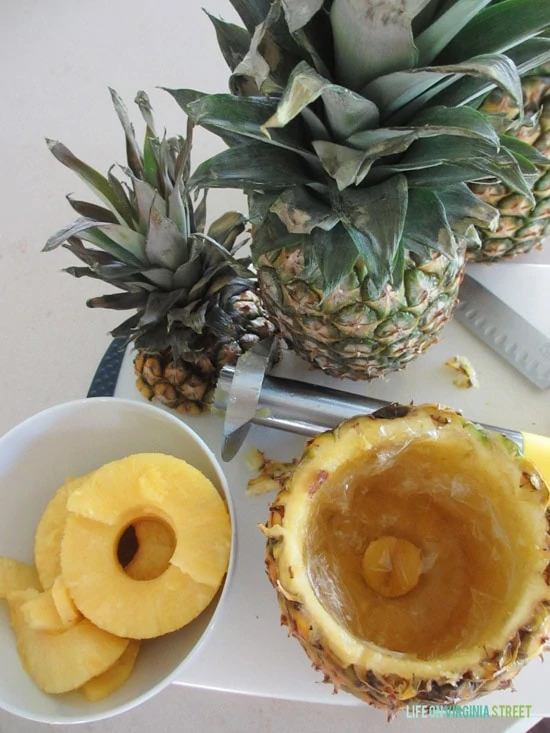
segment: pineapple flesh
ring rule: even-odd
[[[218,591],[228,567],[231,542],[231,524],[226,506],[212,483],[196,469],[180,459],[162,454],[137,454],[101,467],[77,490],[70,494],[67,504],[68,514],[61,550],[62,575],[69,592],[80,612],[99,627],[119,636],[137,639],[152,638],[178,629],[190,622],[204,610]],[[118,560],[118,545],[127,528],[145,518],[167,525],[176,542],[165,569],[159,576],[143,580],[131,577]]]
[[[8,603],[12,625],[16,635],[18,652],[24,668],[39,688],[45,692],[59,694],[76,689],[93,677],[103,673],[119,659],[128,645],[128,640],[113,635],[97,627],[88,620],[84,619],[75,625],[57,634],[30,627],[23,612],[24,606],[38,596],[38,591],[31,589],[24,591],[15,591],[8,596]]]
[[[369,417],[359,416],[310,441],[299,463],[272,505],[266,528],[268,575],[277,592],[283,620],[327,681],[371,704],[389,709],[390,715],[408,703],[457,704],[506,686],[528,661],[541,652],[550,633],[550,493],[539,473],[506,437],[479,429],[451,410],[430,404],[417,407],[394,407]]]
[[[127,647],[117,661],[103,673],[87,681],[80,689],[80,690],[89,701],[94,702],[100,701],[112,694],[122,686],[128,679],[133,671],[140,647],[140,642],[136,640],[130,640]]]
[[[29,588],[40,590],[41,586],[36,568],[33,566],[5,556],[0,556],[0,599],[6,598],[11,592],[19,590],[25,590]]]
[[[61,572],[61,562],[60,558],[61,544],[65,528],[65,523],[68,515],[66,505],[70,493],[80,487],[87,480],[88,475],[75,478],[68,478],[48,503],[40,518],[35,535],[34,548],[34,559],[41,586],[44,590],[51,588]]]

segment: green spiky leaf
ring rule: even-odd
[[[191,177],[189,183],[190,187],[231,188],[274,190],[307,183],[311,180],[300,157],[292,152],[274,148],[261,143],[252,143],[231,148],[218,154],[200,164]]]
[[[290,233],[303,234],[310,234],[314,228],[318,228],[329,231],[337,224],[338,218],[330,206],[316,197],[305,187],[296,187],[285,190],[270,206],[270,211],[277,215]]]
[[[394,280],[394,267],[406,217],[408,197],[408,188],[405,176],[397,175],[386,181],[366,189],[349,189],[334,197],[334,201],[336,212],[357,248],[358,253],[365,263],[374,288],[380,293],[385,284]],[[379,215],[382,210],[384,215]]]
[[[229,23],[216,17],[205,11],[214,26],[217,38],[217,41],[226,62],[232,72],[236,68],[246,55],[250,46],[251,36],[248,31],[232,23]]]
[[[467,23],[479,13],[479,12],[493,0],[460,0],[454,3],[445,11],[425,30],[415,38],[415,44],[418,50],[418,64],[422,66],[430,64],[437,56]]]
[[[343,225],[339,222],[330,232],[317,228],[313,230],[309,239],[304,243],[304,247],[309,250],[309,255],[319,269],[323,282],[323,299],[331,294],[344,278],[348,277],[354,266],[359,256],[357,246]]]
[[[498,210],[474,194],[466,184],[458,184],[460,185],[437,189],[437,195],[444,207],[446,216],[451,226],[455,227],[458,223],[465,220],[483,228],[494,230],[498,224],[499,216]]]
[[[427,251],[435,250],[443,254],[450,259],[456,254],[456,241],[450,226],[445,209],[436,192],[427,189],[417,188],[409,190],[408,208],[403,231],[403,241],[404,247],[412,251],[425,255]]]
[[[345,88],[335,84],[322,77],[306,63],[302,62],[295,67],[275,113],[264,124],[264,129],[284,127],[317,99],[322,97],[329,125],[337,138],[345,138],[361,129],[371,128],[377,126],[379,118],[376,106],[371,102]]]
[[[119,202],[110,185],[108,180],[102,175],[79,159],[64,145],[58,141],[46,139],[48,147],[57,160],[67,167],[75,172],[113,212],[117,218],[122,223],[129,223],[125,217],[125,212],[119,209]]]
[[[394,0],[333,0],[330,13],[336,60],[336,80],[341,84],[353,90],[358,90],[365,86],[370,80],[397,70],[411,68],[417,63],[418,54],[414,43],[412,24],[414,18],[430,0],[403,0],[397,5]]]
[[[390,120],[393,125],[407,123],[412,116],[425,107],[428,101],[442,90],[442,86],[456,83],[463,75],[478,78],[500,87],[521,103],[521,81],[514,63],[504,54],[485,54],[454,65],[438,66],[396,72],[390,76],[377,79],[363,90],[363,94],[374,101],[379,107],[383,119]]]
[[[454,63],[462,59],[483,54],[503,53],[540,33],[550,25],[550,3],[539,0],[502,0],[502,2],[494,3],[480,12],[458,33],[441,54],[438,61],[445,64]]]
[[[155,265],[173,270],[177,269],[188,257],[188,245],[186,240],[178,229],[175,223],[161,213],[155,206],[150,209],[149,223],[145,248],[149,262]]]

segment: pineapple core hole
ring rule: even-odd
[[[417,546],[407,540],[392,536],[383,536],[371,542],[365,551],[362,562],[362,570],[364,579],[371,588],[386,598],[393,598],[405,595],[417,585],[422,568],[422,558],[421,553]]]
[[[117,546],[117,557],[120,565],[126,574],[136,580],[151,580],[163,574],[168,568],[176,546],[176,540],[174,532],[171,526],[161,518],[148,516],[133,521],[121,534]]]

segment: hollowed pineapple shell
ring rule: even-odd
[[[371,416],[359,416],[313,439],[272,506],[267,527],[267,573],[277,591],[283,619],[326,680],[367,702],[394,711],[410,703],[456,704],[505,686],[533,656],[540,653],[550,631],[550,513],[548,488],[534,466],[519,454],[517,447],[502,435],[481,430],[450,410],[427,404],[416,408],[400,407]],[[367,581],[362,564],[366,549],[378,540],[376,563],[385,544],[393,552],[392,536],[421,550],[421,571],[416,583],[414,567],[396,597],[386,597]],[[411,552],[403,554],[406,575]]]

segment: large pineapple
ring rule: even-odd
[[[485,201],[498,208],[500,213],[499,225],[495,231],[481,229],[481,247],[472,249],[468,254],[469,258],[476,261],[495,261],[526,253],[535,248],[540,248],[544,239],[550,232],[550,173],[547,166],[541,166],[533,189],[535,205],[524,196],[513,191],[505,183],[487,184],[472,184],[472,189]],[[550,158],[550,64],[522,79],[524,113],[527,123],[509,131],[512,135],[533,146],[545,157]],[[515,120],[518,110],[508,95],[496,89],[482,104],[481,109],[492,114],[504,115],[505,119]]]
[[[260,303],[256,290],[256,277],[249,267],[249,259],[235,257],[236,250],[243,242],[238,238],[245,229],[245,218],[237,212],[228,212],[213,223],[205,234],[205,199],[194,208],[187,186],[193,125],[188,124],[187,137],[157,138],[149,100],[144,92],[139,92],[136,101],[145,119],[146,130],[143,148],[139,146],[125,106],[119,96],[111,90],[114,105],[125,132],[128,165],[117,178],[111,168],[106,178],[78,159],[60,142],[49,140],[48,145],[57,159],[84,179],[108,208],[67,198],[81,218],[50,238],[44,249],[49,250],[62,245],[84,262],[86,266],[66,268],[70,275],[100,279],[123,291],[88,300],[88,306],[136,311],[133,315],[118,326],[111,334],[134,343],[137,353],[134,363],[138,378],[137,386],[143,394],[181,412],[199,413],[209,405],[219,370],[262,339],[272,334],[274,329]]]
[[[495,228],[498,211],[472,195],[468,182],[501,180],[533,203],[532,186],[541,156],[530,146],[498,134],[495,119],[469,106],[497,85],[521,105],[520,75],[550,59],[550,41],[540,35],[550,22],[550,5],[536,0],[506,0],[488,8],[489,0],[309,0],[259,0],[253,3],[231,0],[246,28],[213,18],[221,50],[231,68],[231,95],[205,95],[192,90],[169,90],[194,122],[222,136],[230,148],[198,167],[190,182],[199,187],[239,187],[248,192],[255,231],[252,248],[264,303],[285,336],[298,353],[333,376],[368,379],[399,369],[433,343],[456,303],[466,247],[480,246],[475,226]]]
[[[268,576],[276,590],[284,624],[299,641],[317,669],[324,673],[326,681],[392,713],[409,704],[457,704],[506,686],[530,659],[540,654],[550,633],[550,494],[542,476],[506,437],[479,429],[454,412],[431,404],[412,408],[392,406],[378,414],[353,418],[312,440],[272,505],[266,528]]]

